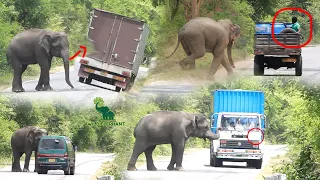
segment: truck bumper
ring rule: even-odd
[[[217,158],[226,159],[242,160],[245,159],[247,160],[252,159],[262,159],[263,157],[263,153],[259,152],[261,153],[255,153],[239,152],[225,152],[219,151],[220,149],[219,150],[218,148],[218,152],[215,152],[215,154]]]

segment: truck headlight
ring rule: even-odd
[[[226,147],[227,144],[227,140],[225,140],[221,139],[220,142],[220,147]]]

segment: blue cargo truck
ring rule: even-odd
[[[264,68],[271,68],[276,70],[282,67],[287,67],[287,69],[291,68],[295,68],[295,76],[302,76],[302,63],[301,48],[285,48],[276,43],[272,37],[272,22],[259,22],[255,24],[254,45],[254,76],[264,76]],[[292,23],[274,23],[274,31],[275,39],[280,43],[287,46],[300,46],[302,38],[301,34],[295,32],[292,28],[291,30]]]
[[[212,92],[212,109],[210,117],[211,129],[215,134],[220,126],[220,138],[210,142],[210,166],[218,167],[222,166],[223,161],[240,162],[247,162],[247,167],[254,167],[257,169],[261,169],[263,158],[263,145],[266,117],[264,113],[264,104],[265,100],[264,93],[260,91],[238,90],[216,90]],[[250,137],[247,137],[248,133]]]

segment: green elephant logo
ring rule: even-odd
[[[105,120],[116,120],[114,119],[115,115],[107,106],[104,106],[104,102],[102,98],[100,97],[98,97],[94,99],[94,102],[96,110],[102,114],[102,118]]]

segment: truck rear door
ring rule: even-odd
[[[114,14],[106,11],[100,10],[95,9],[91,22],[89,31],[88,35],[89,39],[93,42],[95,51],[87,55],[88,56],[106,63],[115,65],[130,69],[132,69],[133,64],[140,39],[141,34],[143,29],[144,23],[136,20],[130,19],[126,17]]]

